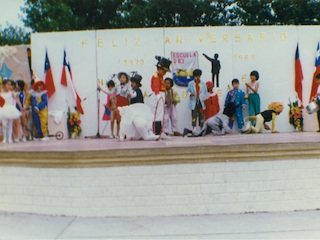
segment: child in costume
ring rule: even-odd
[[[313,96],[313,100],[318,106],[319,108],[320,102],[320,74],[317,74],[315,78],[316,81],[318,85],[317,92],[315,96]],[[318,131],[316,132],[320,132],[320,107],[319,110],[317,112],[318,127]]]
[[[129,102],[128,95],[130,92],[131,91],[131,87],[129,83],[129,77],[127,73],[123,72],[119,72],[117,76],[119,80],[120,84],[118,84],[115,88],[116,93],[117,107],[120,107],[129,105]]]
[[[32,86],[32,88],[27,96],[25,106],[31,108],[33,121],[36,131],[36,138],[34,139],[39,139],[43,141],[49,140],[48,133],[48,98],[45,84],[44,82],[40,80],[36,80]]]
[[[166,78],[165,81],[165,88],[166,88],[165,92],[165,96],[164,117],[164,124],[163,128],[164,132],[168,135],[172,135],[170,134],[169,133],[170,129],[171,128],[172,131],[174,136],[181,136],[181,135],[178,130],[177,125],[177,112],[176,105],[180,102],[180,98],[178,93],[172,88],[174,84],[172,79],[170,78]],[[170,126],[170,122],[171,123],[171,127]]]
[[[220,110],[220,108],[218,96],[217,94],[213,92],[213,89],[214,85],[212,81],[208,81],[206,82],[207,90],[208,92],[206,97],[205,104],[206,108],[204,112],[204,117],[205,121],[211,117],[217,114]]]
[[[115,120],[117,123],[117,134],[116,136],[119,137],[120,125],[120,121],[121,119],[119,113],[117,109],[117,101],[116,97],[117,93],[115,90],[115,84],[113,80],[109,80],[107,83],[107,85],[108,91],[104,91],[104,90],[100,88],[100,90],[107,94],[107,100],[105,106],[106,111],[105,112],[103,119],[104,120],[110,120],[111,122],[111,138],[115,138],[114,131]]]
[[[247,121],[243,130],[241,131],[244,133],[261,133],[263,126],[266,130],[270,130],[270,127],[265,123],[271,121],[272,123],[271,133],[279,133],[277,132],[279,131],[275,130],[275,122],[276,116],[280,114],[283,110],[283,106],[282,103],[278,102],[273,102],[269,104],[268,109],[260,113],[255,116],[249,116],[245,118],[245,120],[249,119],[253,119],[255,121],[255,125],[254,125],[249,121]]]
[[[21,133],[20,130],[20,120],[21,116],[18,118],[13,120],[13,141],[18,144]],[[16,95],[18,98],[17,89],[17,85],[15,81],[14,80],[10,80],[11,82],[11,89]],[[15,103],[16,107],[20,112],[20,109],[17,103],[16,104]],[[22,106],[21,102],[20,103]]]
[[[20,139],[24,142],[26,142],[25,127],[26,129],[26,116],[25,112],[23,112],[19,120],[20,121],[15,122],[15,137],[17,138],[14,140],[18,142]],[[16,80],[16,93],[18,98],[19,98],[22,108],[24,108],[26,99],[25,84],[25,82],[24,81],[20,79],[21,80]],[[18,110],[20,109],[18,105],[18,103],[16,106]]]
[[[186,92],[189,93],[190,98],[189,105],[189,109],[191,110],[192,118],[192,123],[193,131],[196,132],[197,118],[201,130],[202,128],[204,123],[204,119],[203,112],[206,108],[204,101],[205,101],[205,97],[207,96],[207,89],[205,83],[201,81],[202,70],[198,69],[193,70],[194,81],[189,81],[188,86]]]
[[[159,136],[162,132],[162,124],[164,113],[164,108],[163,103],[159,102],[161,98],[165,101],[165,88],[164,77],[165,75],[169,70],[171,64],[170,60],[163,57],[157,56],[155,57],[158,62],[156,65],[157,69],[157,72],[152,76],[151,81],[151,89],[153,93],[153,97],[154,99],[152,104],[152,108],[155,116],[154,127],[154,133]]]
[[[233,89],[230,90],[227,94],[225,101],[225,107],[228,103],[233,102],[236,108],[235,118],[236,118],[238,126],[238,129],[241,130],[244,124],[243,115],[242,110],[245,109],[246,105],[245,99],[245,95],[243,91],[239,89],[239,80],[237,79],[233,79],[232,82]],[[233,126],[233,122],[234,122],[231,117],[229,124],[230,128],[234,127]]]
[[[3,139],[2,143],[13,143],[12,134],[13,136],[13,122],[15,119],[19,119],[19,118],[24,111],[20,102],[16,95],[12,90],[12,80],[7,79],[3,81],[3,90],[0,95],[4,100],[4,104],[2,108],[1,107],[0,115],[2,119],[2,123]],[[15,107],[17,103],[20,110],[20,111]]]
[[[144,103],[144,98],[142,92],[140,88],[142,86],[141,83],[142,77],[138,74],[134,74],[130,79],[131,83],[131,87],[132,89],[129,95],[128,96],[130,100],[130,104],[139,103]]]
[[[193,137],[201,137],[211,133],[214,135],[220,135],[229,134],[233,132],[229,126],[229,120],[235,113],[235,106],[233,102],[229,102],[225,107],[223,111],[223,113],[219,113],[213,116],[207,120],[205,121],[204,126],[202,130],[199,134],[195,134],[192,130],[185,128],[183,133],[183,137],[188,134],[192,134]]]
[[[258,93],[259,87],[259,81],[258,83],[259,77],[259,73],[255,70],[251,72],[250,75],[251,82],[246,84],[247,90],[246,88],[246,93],[248,96],[249,114],[249,116],[254,116],[259,113],[260,113],[260,97]]]
[[[111,122],[111,137],[114,138],[119,137],[119,131],[121,118],[118,112],[117,108],[120,107],[129,105],[128,95],[131,91],[131,87],[128,83],[129,81],[129,77],[127,73],[123,72],[119,72],[117,76],[120,83],[110,88],[107,85],[108,89],[107,90],[103,90],[98,84],[98,89],[102,91],[106,94],[111,96],[113,95],[116,97],[113,99],[109,99],[115,102],[115,110],[113,110],[114,119],[113,122],[110,118]],[[105,114],[104,113],[103,120],[109,120],[109,118],[108,114],[111,114],[110,108],[106,107],[106,111],[110,111],[107,115]],[[114,132],[114,121],[117,121],[117,134],[115,137]],[[107,84],[111,81],[114,83],[113,80],[109,80]],[[108,97],[107,95],[107,105],[108,103]]]

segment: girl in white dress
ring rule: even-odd
[[[2,123],[3,139],[2,143],[13,143],[12,137],[13,129],[13,120],[19,118],[24,110],[22,107],[20,102],[16,95],[12,90],[12,87],[11,80],[7,79],[3,81],[3,89],[1,93],[0,92],[1,97],[5,100],[5,102],[1,110]],[[21,111],[21,112],[15,107],[17,103],[19,107]]]

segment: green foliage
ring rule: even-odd
[[[158,27],[207,26],[228,26],[251,25],[298,25],[303,24],[308,25],[319,24],[320,19],[320,2],[317,0],[274,0],[214,0],[25,0],[25,5],[21,9],[25,16],[23,20],[24,24],[35,32],[82,30],[119,28]],[[29,40],[29,35],[25,33],[20,29],[10,27],[3,31],[1,39],[1,44],[13,42],[19,44]]]
[[[289,25],[316,25],[320,23],[320,14],[319,16],[320,8],[320,2],[317,0],[302,1],[290,0],[278,0],[272,2],[272,8],[274,11],[275,16],[275,20],[274,24]]]
[[[0,30],[0,44],[1,46],[8,45],[30,44],[30,33],[26,32],[23,28],[19,27],[14,27],[10,25],[8,27],[2,30]]]
[[[25,6],[23,10],[27,17],[24,20],[25,25],[38,32],[49,31],[83,30],[92,29],[117,28],[152,27],[198,26],[268,25],[279,24],[277,25],[304,24],[319,24],[319,17],[320,5],[319,1],[313,0],[303,0],[299,1],[293,0],[223,0],[216,1],[208,0],[99,0],[94,1],[90,0],[26,0]]]

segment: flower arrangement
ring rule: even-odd
[[[80,127],[81,123],[80,115],[75,106],[75,110],[76,111],[72,112],[69,106],[67,117],[68,116],[67,122],[67,126],[69,134],[69,138],[75,138],[75,137],[80,135],[82,131],[81,126]]]
[[[289,109],[289,123],[293,125],[295,129],[296,129],[300,132],[304,131],[303,130],[303,119],[302,110],[299,106],[299,104],[298,100],[291,102],[289,98],[289,105],[288,103]]]

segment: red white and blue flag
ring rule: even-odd
[[[82,109],[81,103],[82,101],[78,94],[74,85],[74,82],[72,76],[71,66],[66,56],[66,51],[64,51],[63,67],[62,71],[61,80],[61,84],[66,87],[68,88],[68,99],[67,99],[69,104],[72,105],[76,106],[77,110],[79,113],[84,114],[83,107]]]
[[[315,67],[316,67],[313,77],[311,91],[310,98],[310,102],[312,101],[314,96],[316,95],[317,91],[318,85],[316,81],[316,79],[315,81],[317,75],[320,74],[320,45],[318,41],[318,43],[316,55],[315,62]]]
[[[49,59],[47,51],[46,50],[45,60],[44,69],[45,77],[45,81],[47,93],[48,98],[50,98],[55,92],[55,87],[52,72]]]
[[[303,96],[302,94],[303,90],[302,83],[303,79],[303,75],[300,58],[299,52],[299,48],[298,44],[297,44],[295,56],[295,91],[296,91],[301,104],[300,107],[303,107]]]

